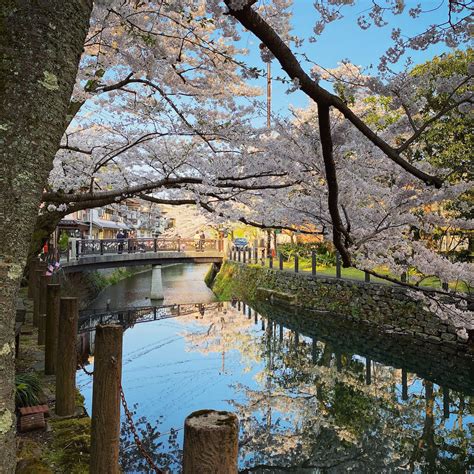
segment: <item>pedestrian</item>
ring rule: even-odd
[[[196,232],[193,239],[194,240],[195,248],[196,251],[199,251],[200,243],[200,236],[198,231],[196,231]]]
[[[116,237],[118,241],[118,252],[120,255],[123,251],[124,246],[123,242],[125,238],[125,235],[121,228],[118,232],[117,231]]]

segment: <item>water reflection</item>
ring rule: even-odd
[[[323,314],[295,312],[267,305],[252,308],[241,302],[195,306],[195,311],[170,319],[140,324],[126,330],[124,338],[123,384],[129,405],[136,403],[136,419],[140,419],[141,434],[159,464],[178,473],[183,420],[192,411],[205,408],[226,409],[236,411],[241,423],[240,450],[240,469],[245,472],[395,472],[468,472],[473,465],[474,387],[472,379],[472,359],[467,356],[443,352],[440,347],[415,345],[413,341],[367,333],[365,328],[350,326],[342,327]],[[130,441],[125,425],[122,434],[122,462],[125,472],[145,472],[143,461]],[[77,378],[90,407],[90,381],[80,374]]]
[[[215,296],[204,282],[204,277],[209,268],[209,264],[177,264],[175,265],[163,266],[162,271],[163,288],[165,297],[162,303],[167,304],[194,302],[207,303],[215,300]],[[150,305],[151,268],[133,276],[120,281],[116,284],[107,288],[99,294],[97,298],[91,302],[88,309],[101,309],[106,308],[108,303],[110,309],[119,309],[125,307]]]

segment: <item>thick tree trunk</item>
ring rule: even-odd
[[[32,233],[39,207],[41,194],[46,181],[65,126],[68,108],[92,8],[92,0],[39,0],[35,1],[15,0],[3,0],[0,7],[0,145],[2,152],[0,156],[0,385],[0,473],[13,473],[15,469],[14,362],[14,337],[15,303]]]

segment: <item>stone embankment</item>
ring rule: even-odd
[[[280,271],[255,265],[247,265],[228,261],[223,264],[212,285],[213,290],[222,300],[234,297],[248,301],[271,301],[330,312],[334,317],[374,327],[385,332],[413,336],[443,347],[446,352],[468,352],[473,350],[473,343],[469,342],[465,331],[461,331],[448,321],[428,311],[422,301],[413,299],[404,287],[324,277],[315,277],[309,274]]]

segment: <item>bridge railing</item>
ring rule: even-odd
[[[117,254],[127,254],[154,252],[154,253],[167,251],[182,252],[197,252],[216,251],[223,252],[224,246],[222,239],[171,239],[149,238],[130,238],[126,239],[80,239],[75,242],[76,247],[75,251],[76,258],[83,256]]]

